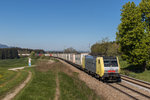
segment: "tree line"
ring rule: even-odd
[[[0,59],[10,59],[19,58],[18,53],[18,52],[17,48],[2,48],[4,49],[0,49]]]
[[[31,52],[35,52],[37,54],[41,54],[45,53],[45,51],[40,49],[33,49],[19,48],[0,48],[0,59],[11,59],[20,58],[18,54],[30,54]]]
[[[44,54],[46,52],[44,50],[40,49],[34,49],[22,48],[16,48],[18,49],[18,53],[21,54],[29,54],[33,51],[37,54]]]

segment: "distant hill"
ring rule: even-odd
[[[0,48],[11,48],[9,46],[2,44],[0,44]]]

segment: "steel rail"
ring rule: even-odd
[[[124,75],[121,74],[121,76],[126,78],[130,79],[143,83],[147,85],[150,85],[150,83],[142,80],[137,79]]]
[[[119,83],[116,83],[116,84],[128,89],[132,91],[145,97],[149,99],[150,99],[150,96],[148,96],[144,94],[133,89],[126,86]]]
[[[106,84],[113,88],[119,91],[128,96],[132,98],[133,99],[138,100],[140,100],[131,95],[127,93],[116,87],[110,84]]]
[[[150,87],[143,85],[142,84],[145,84],[141,82],[141,85],[140,83],[136,83],[140,81],[135,82],[137,81],[136,80],[130,79],[131,80],[127,79],[125,79],[121,78],[126,81],[140,86],[145,88],[150,89]]]

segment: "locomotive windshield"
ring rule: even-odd
[[[104,67],[118,67],[118,64],[116,59],[104,59]]]

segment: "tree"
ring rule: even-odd
[[[74,48],[70,47],[71,48],[64,49],[64,53],[77,53],[77,52]]]
[[[145,29],[148,33],[150,30],[150,0],[142,0],[140,4],[139,5],[140,10],[142,14],[142,22],[146,23],[145,24]]]
[[[110,42],[108,38],[105,38],[103,39],[99,42],[96,43],[92,45],[91,50],[91,54],[97,56],[97,55],[106,56],[114,56],[118,55],[118,46],[119,48],[118,44],[115,43],[117,42]]]
[[[150,68],[150,4],[150,0],[142,0],[140,4],[139,5],[140,10],[142,14],[142,21],[144,24],[144,31],[147,36],[145,40],[145,42],[148,46],[147,45],[147,50],[149,57],[146,58],[148,58],[147,61],[147,65],[149,65],[149,66],[146,66]]]
[[[141,9],[140,6],[136,6],[134,2],[130,3],[131,2],[127,2],[123,7],[121,11],[122,11],[121,16],[121,22],[119,26],[118,27],[118,32],[115,34],[117,35],[116,40],[119,43],[120,47],[119,49],[122,53],[122,57],[128,61],[130,63],[134,65],[140,65],[145,71],[147,60],[148,62],[149,56],[148,51],[150,46],[149,44],[150,40],[148,34],[149,33],[146,28],[145,24],[146,20],[144,20],[142,16],[143,14]],[[146,0],[141,0],[144,1]]]
[[[110,44],[108,46],[107,55],[110,56],[115,56],[119,55],[119,54],[118,50],[119,46],[116,42],[110,42]]]
[[[0,59],[2,59],[2,49],[0,49]]]
[[[109,42],[108,38],[104,38],[99,42],[98,42],[93,45],[92,44],[91,50],[91,54],[94,55],[105,55],[106,57],[109,43],[108,40]]]

